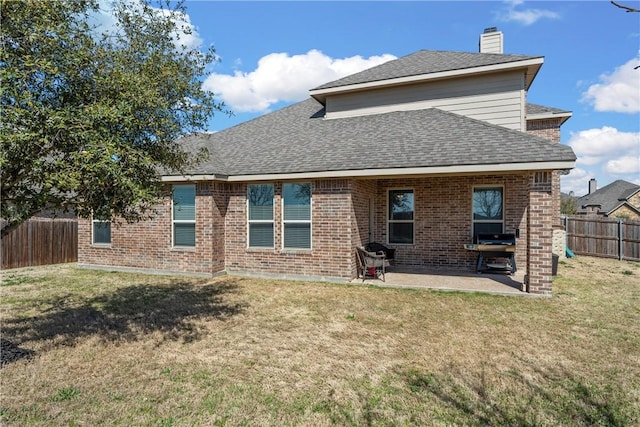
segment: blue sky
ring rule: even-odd
[[[210,120],[209,131],[219,131],[307,98],[309,89],[321,84],[421,49],[477,52],[479,35],[485,27],[497,27],[504,35],[505,53],[545,56],[545,62],[528,94],[528,102],[565,109],[574,113],[562,128],[562,143],[572,146],[578,157],[576,168],[562,180],[562,191],[582,195],[586,193],[589,178],[597,178],[599,188],[619,178],[640,184],[640,70],[632,69],[640,63],[640,13],[627,13],[606,1],[447,1],[373,2],[355,1],[333,2],[295,2],[199,1],[191,0],[186,3],[188,15],[183,20],[195,30],[191,42],[195,45],[215,47],[221,61],[211,65],[211,75],[203,86],[212,91],[234,111],[234,117],[219,114]],[[624,4],[639,8],[640,1],[619,1]]]

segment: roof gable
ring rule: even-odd
[[[381,82],[388,82],[396,80],[417,78],[461,71],[468,72],[489,67],[504,67],[505,69],[513,67],[531,67],[531,72],[527,77],[528,87],[543,62],[543,57],[522,55],[458,52],[420,50],[420,51],[348,76],[341,79],[324,84],[311,90],[312,96],[316,93],[325,92],[330,90],[343,89],[349,86],[359,86]]]

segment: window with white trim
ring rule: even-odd
[[[104,245],[111,244],[111,221],[97,220],[94,219],[92,222],[92,240],[93,244]]]
[[[267,248],[274,248],[274,188],[273,184],[251,184],[247,186],[248,222],[248,247]]]
[[[186,185],[174,185],[172,193],[173,209],[172,208],[173,247],[195,247],[195,227],[196,223],[195,204],[195,184],[188,184]]]
[[[388,191],[388,243],[395,244],[414,244],[414,193],[412,189],[394,189]]]
[[[311,249],[311,183],[285,183],[283,186],[283,248],[288,249]]]
[[[504,224],[503,193],[503,188],[499,186],[493,186],[489,187],[473,187],[473,241],[476,242],[478,234],[492,233],[503,233]]]

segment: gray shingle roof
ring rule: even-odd
[[[324,108],[315,99],[310,99],[214,134],[198,134],[184,139],[185,148],[209,147],[211,158],[189,172],[195,174],[249,175],[284,173],[296,173],[372,169],[428,167],[559,161],[575,161],[575,156],[571,148],[535,136],[433,108],[422,110],[393,112],[382,114],[324,120]]]
[[[541,56],[531,56],[508,54],[501,54],[437,51],[421,50],[414,53],[343,78],[317,87],[313,90],[325,89],[362,83],[366,83],[390,79],[464,69],[515,62],[536,58],[541,58]]]
[[[586,206],[591,205],[599,205],[601,206],[600,210],[606,214],[610,213],[628,200],[633,195],[640,190],[640,186],[623,180],[617,180],[591,193],[577,199],[577,204],[580,211],[584,211]]]
[[[538,104],[526,103],[526,115],[555,114],[570,113],[570,111],[556,108],[539,105]]]

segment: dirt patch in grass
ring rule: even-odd
[[[215,279],[151,276],[64,268],[31,270],[26,276],[12,270],[14,285],[1,287],[2,340],[31,353],[2,366],[0,414],[3,425],[364,425],[462,425],[633,425],[640,415],[640,264],[580,257],[561,262],[554,284],[554,298],[536,299],[473,294],[370,288],[349,285],[261,280],[228,276]]]

